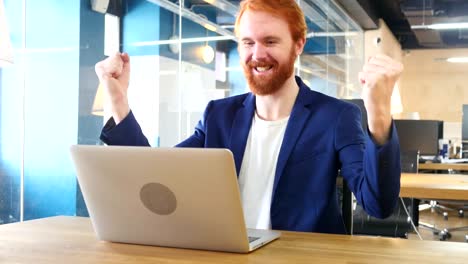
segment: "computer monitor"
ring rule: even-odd
[[[463,107],[462,124],[462,140],[464,141],[468,141],[468,104],[464,104]]]
[[[439,139],[443,138],[443,121],[433,120],[395,120],[395,124],[396,126],[400,144],[401,151],[419,150],[421,156],[437,156],[439,151],[439,147],[438,143]]]

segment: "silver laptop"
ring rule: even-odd
[[[99,239],[108,241],[125,243],[245,253],[253,250],[279,237],[280,233],[276,231],[246,229],[241,203],[233,157],[229,150],[222,149],[165,148],[75,145],[70,148],[79,183],[87,206],[94,229]]]

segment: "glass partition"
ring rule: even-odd
[[[8,68],[0,68],[0,223],[58,215],[87,215],[68,152],[71,144],[101,144],[99,134],[110,113],[103,113],[98,80],[94,72],[94,64],[104,58],[105,15],[90,10],[89,0],[61,1],[6,0],[5,4],[15,53],[15,64]],[[235,18],[239,8],[239,1],[217,0],[130,0],[124,2],[120,24],[120,42],[106,51],[118,49],[130,53],[132,67],[129,94],[130,106],[152,146],[173,146],[190,135],[201,116],[208,101],[248,92],[247,85],[241,68],[233,31]],[[307,43],[303,55],[296,61],[296,73],[313,89],[335,97],[344,98],[359,97],[360,91],[357,74],[363,63],[363,31],[331,0],[303,0],[298,1],[306,16],[308,27]]]
[[[132,93],[143,86],[154,90],[159,97],[144,96],[142,91],[141,96],[145,98],[144,105],[151,105],[149,98],[154,98],[159,107],[153,116],[148,116],[148,109],[140,111],[142,101],[135,100],[131,107],[144,125],[153,128],[147,128],[145,133],[153,146],[172,146],[189,136],[202,114],[207,101],[243,93],[248,91],[239,61],[236,41],[233,34],[235,19],[239,6],[239,1],[216,0],[210,1],[187,0],[183,1],[148,0],[130,2],[127,13],[123,20],[123,50],[129,52],[132,57],[132,63],[138,62],[138,74],[132,67],[132,76],[140,76],[131,80]],[[296,73],[314,90],[339,98],[358,98],[360,94],[360,87],[357,76],[363,62],[363,31],[334,1],[312,0],[303,0],[298,2],[305,13],[308,27],[307,43],[303,55],[296,61]],[[159,82],[155,85],[151,85],[149,79],[146,85],[144,79],[153,78],[152,72],[159,72]],[[149,63],[149,47],[153,47],[156,61]],[[145,20],[147,27],[143,28],[136,27]],[[141,77],[141,66],[149,73]],[[153,34],[155,30],[159,30],[159,34]],[[142,120],[146,115],[147,121]]]
[[[360,86],[358,80],[358,73],[363,63],[363,49],[364,37],[362,29],[333,1],[313,0],[301,0],[300,5],[305,15],[308,28],[307,41],[304,53],[300,58],[298,67],[299,69],[299,74],[311,88],[334,97],[341,98],[360,98]]]

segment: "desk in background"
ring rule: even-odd
[[[401,173],[401,180],[400,197],[420,198],[450,200],[468,200],[468,175],[460,174],[437,174],[421,173],[417,174],[411,173]]]
[[[446,170],[468,171],[468,163],[421,163],[417,166],[419,170],[433,170],[437,171]]]
[[[440,200],[459,200],[468,201],[468,175],[464,174],[431,174],[421,173],[417,174],[407,173],[402,173],[401,178],[400,196],[403,197],[420,198]],[[462,230],[468,227],[460,227],[437,229],[435,226],[424,224],[424,226],[429,227],[435,234],[439,234],[440,240],[444,240],[450,237],[450,232],[457,230]],[[415,223],[419,222],[419,212],[416,205],[419,201],[413,203],[413,211],[412,213]]]
[[[423,263],[427,264],[436,263],[444,263],[448,260],[452,263],[468,263],[468,244],[464,243],[410,240],[389,238],[290,232],[284,232],[281,238],[249,254],[240,254],[132,245],[98,241],[95,236],[89,219],[77,217],[54,217],[0,226],[0,263],[46,263],[50,264],[59,263],[85,263],[89,264],[98,263],[102,264],[109,263],[115,264],[124,263],[239,263],[334,263]]]

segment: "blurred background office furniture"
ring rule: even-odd
[[[468,201],[468,175],[456,174],[444,174],[422,173],[417,174],[409,173],[402,173],[401,180],[401,184],[400,197],[409,197],[426,198],[426,199],[442,201],[451,200]],[[419,226],[429,227],[433,232],[433,234],[438,235],[440,240],[445,240],[450,238],[450,232],[461,230],[467,230],[467,227],[441,228],[439,229],[432,225],[423,225],[420,220]],[[440,226],[440,221],[438,221]]]
[[[415,225],[416,226],[423,227],[428,229],[432,231],[434,235],[440,235],[440,237],[444,237],[447,232],[442,229],[438,229],[436,226],[425,222],[419,221],[419,206],[421,201],[418,197],[414,197],[410,199],[411,205],[410,210],[411,208],[411,216]],[[418,173],[419,155],[419,151],[410,150],[408,151],[403,151],[401,155],[402,163],[402,172],[411,173]],[[435,201],[430,201],[431,206],[435,208],[439,206]]]
[[[439,156],[439,140],[443,138],[443,122],[436,120],[395,120],[400,143],[400,147],[403,152],[415,149],[419,150],[421,154],[419,168],[418,172],[423,172],[446,171],[451,174],[455,169],[462,170],[468,170],[468,164],[460,163],[440,163],[443,161]],[[460,218],[464,216],[464,202],[456,201],[452,197],[447,200],[443,199],[429,200],[421,200],[430,205],[425,208],[430,208],[432,212],[436,212],[442,216],[444,220],[448,219],[449,211],[458,210]],[[427,223],[419,222],[418,212],[414,211],[415,219],[415,224],[425,228],[429,228],[434,235],[438,235],[440,240],[445,240],[451,237],[451,232],[459,229],[442,228],[438,228],[434,225]],[[420,200],[413,200],[414,207]],[[440,177],[443,177],[441,173]]]
[[[461,150],[462,154],[462,158],[468,158],[468,104],[464,104],[462,107],[462,113],[463,111],[462,118],[462,145]]]
[[[439,140],[443,138],[443,121],[435,120],[417,120],[402,119],[394,121],[396,126],[400,144],[401,151],[404,152],[418,150],[420,155],[419,163],[422,163],[419,168],[427,162],[440,162],[439,153]],[[436,210],[442,214],[444,209],[437,204],[439,203],[427,201],[432,205],[432,210]],[[438,230],[434,230],[434,232],[438,232]]]
[[[464,217],[465,213],[468,209],[468,204],[464,201],[445,200],[439,202],[435,201],[431,201],[431,210],[435,211],[443,216],[444,220],[448,220],[449,211],[456,211],[459,217]],[[459,172],[465,175],[468,171],[468,163],[424,163],[419,165],[419,170],[438,172],[439,171],[451,173],[455,172]]]
[[[353,206],[352,208],[353,201],[353,197],[352,193],[348,187],[347,188],[347,183],[338,172],[337,183],[337,198],[342,210],[343,223],[345,227],[346,231],[346,234],[351,235],[353,234]]]
[[[446,199],[440,199],[436,201],[434,200],[430,201],[430,208],[432,212],[436,212],[440,215],[442,215],[443,219],[447,221],[449,217],[449,212],[455,212],[461,218],[465,218],[465,213],[468,209],[468,202],[463,199],[458,200],[453,197],[449,197]],[[468,163],[427,163],[423,164],[420,164],[420,168],[427,170],[436,171],[446,171],[451,174],[455,171],[467,174],[468,169]],[[450,239],[452,235],[451,232],[464,230],[468,230],[468,226],[460,226],[458,227],[447,227],[438,229],[434,227],[432,232],[436,235],[438,235],[440,240],[445,240]],[[460,175],[460,177],[466,177],[466,179],[460,180],[458,184],[462,184],[468,182],[468,175]],[[448,177],[444,174],[440,174],[439,177]],[[468,242],[468,234],[465,240]]]
[[[400,119],[395,121],[395,125],[397,129],[401,150],[406,151],[419,150],[420,161],[424,162],[428,160],[434,160],[439,155],[439,139],[443,139],[443,121],[435,120],[418,120]]]
[[[407,173],[418,173],[419,167],[419,150],[407,150],[400,152],[401,166],[401,171]],[[410,199],[406,198],[403,200],[410,204],[409,208],[411,213],[411,217],[415,225],[418,226],[419,220],[419,208],[420,200],[415,198]]]
[[[468,172],[468,163],[423,163],[419,164],[419,170],[438,171],[453,171]]]
[[[345,225],[351,230],[350,234],[365,235],[372,235],[381,236],[400,237],[405,238],[411,229],[411,225],[407,214],[404,207],[408,207],[408,211],[412,211],[411,199],[400,200],[396,206],[393,214],[389,217],[385,219],[378,219],[367,214],[362,207],[354,202],[353,196],[346,184],[344,182],[343,187],[343,214],[345,221]],[[411,172],[417,172],[418,156],[417,152],[413,152],[409,153],[401,154],[402,164]],[[364,133],[367,133],[367,119],[366,110],[362,99],[347,99],[346,101],[355,104],[360,108],[362,117],[362,126]],[[351,210],[352,218],[350,222],[346,219]]]
[[[398,202],[392,215],[384,219],[379,219],[368,215],[360,205],[356,205],[353,215],[353,234],[360,235],[369,235],[394,237],[407,238],[409,232],[411,232],[413,228],[411,224],[411,220],[417,223],[418,219],[418,200],[410,198],[401,198]],[[403,172],[417,173],[418,169],[418,151],[408,151],[400,153],[402,173]]]

